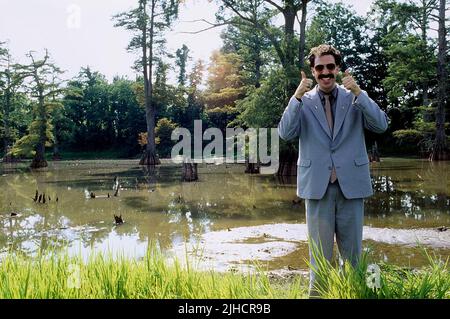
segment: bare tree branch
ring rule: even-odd
[[[232,22],[227,21],[227,22],[215,24],[210,23],[208,23],[212,25],[211,26],[197,31],[186,31],[176,32],[176,34],[196,34],[213,29],[221,26],[233,24]]]
[[[190,20],[182,21],[179,22],[185,23],[189,23],[204,22],[211,25],[216,25],[216,23],[208,21],[205,19],[198,19],[194,20]]]
[[[437,21],[439,21],[439,16],[434,14],[430,14],[430,18],[431,16],[432,20]]]
[[[234,7],[233,4],[226,0],[223,0],[223,2],[227,8],[228,7],[231,10],[242,19],[251,23],[254,24],[254,21],[250,18],[245,16]]]
[[[284,8],[283,8],[279,5],[274,2],[275,1],[269,0],[263,0],[266,2],[270,4],[276,8],[281,12],[283,13],[284,12]]]

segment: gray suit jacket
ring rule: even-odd
[[[347,199],[370,197],[373,193],[370,177],[369,163],[364,136],[364,128],[377,133],[383,133],[388,127],[388,117],[371,98],[363,90],[357,98],[342,86],[338,86],[338,95],[335,108],[334,132],[332,136],[328,125],[325,113],[316,87],[302,97],[301,102],[292,96],[278,125],[278,133],[282,139],[287,140],[299,137],[299,156],[297,164],[297,195],[302,198],[311,199],[321,199],[326,191],[331,173],[332,165],[334,165],[341,190]]]

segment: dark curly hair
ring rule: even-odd
[[[334,56],[335,60],[337,66],[341,66],[342,58],[340,51],[335,48],[331,45],[326,44],[322,44],[318,46],[311,49],[308,59],[311,67],[314,67],[315,63],[315,58],[318,57],[326,55],[330,55]]]

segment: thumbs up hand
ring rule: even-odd
[[[350,74],[349,69],[347,69],[342,80],[342,83],[345,88],[349,90],[356,96],[358,96],[361,92],[361,90],[357,83],[355,81],[352,75]]]
[[[302,70],[301,72],[301,81],[294,94],[297,99],[300,99],[305,93],[311,89],[313,82],[313,80],[307,78],[305,73]]]

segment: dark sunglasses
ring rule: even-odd
[[[333,63],[329,63],[331,64],[322,65],[318,64],[320,65],[315,65],[314,68],[317,72],[322,72],[324,70],[325,66],[326,66],[326,67],[329,71],[333,71],[336,67],[337,66]]]

